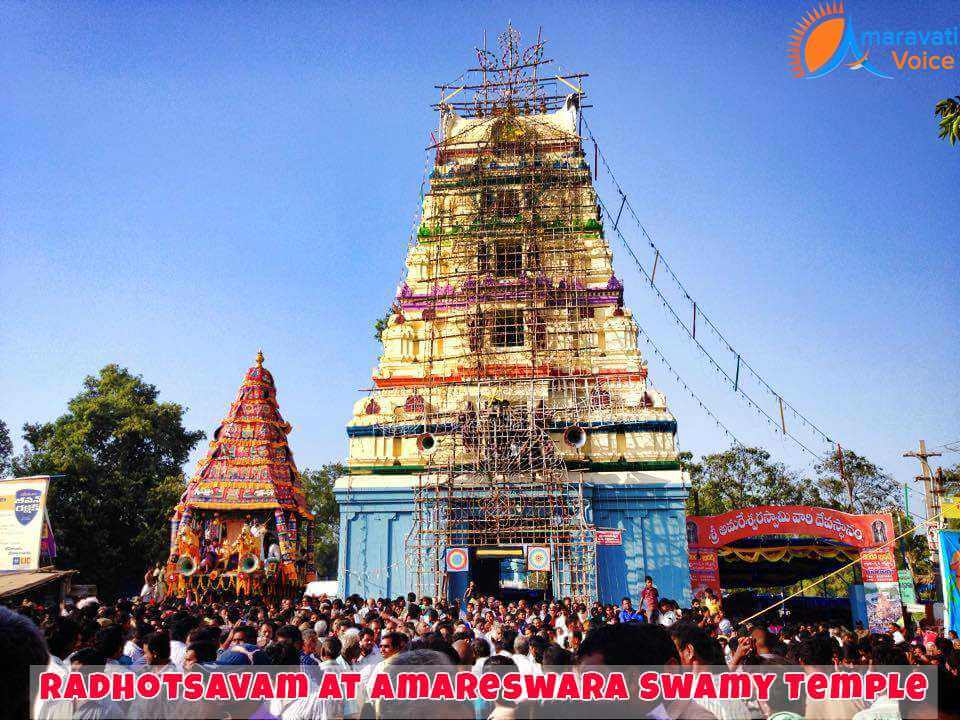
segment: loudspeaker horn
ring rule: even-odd
[[[579,425],[574,425],[566,428],[563,434],[563,438],[565,443],[573,448],[580,449],[586,444],[587,436],[585,431]]]
[[[423,454],[430,454],[436,449],[437,443],[435,436],[430,433],[423,433],[417,437],[417,444],[419,451]]]
[[[241,573],[248,574],[255,572],[260,568],[260,561],[259,557],[251,553],[244,556],[240,561],[239,566],[239,570]]]
[[[197,570],[197,565],[192,556],[188,555],[184,555],[178,562],[177,567],[180,574],[186,577],[192,576]]]

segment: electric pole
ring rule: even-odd
[[[917,458],[921,466],[921,475],[915,477],[923,482],[926,513],[928,521],[937,518],[937,522],[928,522],[925,531],[933,562],[939,565],[939,540],[937,532],[942,526],[942,520],[939,516],[941,511],[941,497],[943,490],[942,473],[933,474],[928,461],[931,457],[940,457],[941,453],[926,450],[925,440],[919,440],[919,450],[903,452],[903,456]]]

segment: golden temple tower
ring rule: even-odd
[[[512,26],[501,36],[498,52],[478,49],[479,66],[467,73],[476,79],[441,86],[435,162],[422,208],[422,222],[407,255],[406,272],[382,335],[383,351],[373,375],[374,388],[356,403],[348,428],[350,477],[337,484],[341,505],[364,509],[357,493],[374,489],[410,492],[410,525],[386,572],[399,573],[402,559],[409,588],[425,594],[458,594],[465,575],[447,572],[444,559],[447,548],[467,548],[477,557],[518,548],[548,548],[552,594],[591,600],[598,592],[594,506],[599,489],[645,484],[682,489],[674,437],[676,425],[662,395],[647,384],[647,367],[637,348],[637,326],[623,302],[623,286],[616,276],[579,130],[583,74],[547,75],[541,40],[523,51]],[[349,532],[342,530],[341,572],[345,590],[356,586],[358,557],[351,556]],[[682,542],[682,510],[673,491],[668,511]],[[388,582],[382,585],[395,593],[403,588]]]

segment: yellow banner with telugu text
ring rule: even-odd
[[[960,518],[960,496],[947,496],[942,499],[941,506],[942,517],[947,518]]]

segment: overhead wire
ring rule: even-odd
[[[679,316],[673,306],[652,281],[652,277],[641,262],[629,242],[614,222],[614,216],[598,193],[597,199],[605,216],[614,224],[613,229],[616,234],[642,274],[646,278],[663,305],[672,316],[676,324],[684,330],[701,352],[732,387],[736,385],[736,381],[716,360],[700,341],[696,339],[691,331]],[[754,410],[763,415],[774,430],[789,438],[803,450],[817,459],[822,460],[826,458],[809,447],[789,431],[784,428],[778,429],[778,423],[751,397],[741,387],[736,390]]]
[[[615,215],[598,193],[598,200],[604,214],[611,222],[612,228],[653,291],[675,321],[735,392],[742,396],[753,409],[762,414],[774,431],[790,439],[805,452],[820,460],[827,459],[824,455],[815,451],[788,429],[781,416],[780,423],[743,389],[740,377],[740,368],[744,370],[777,400],[781,413],[786,411],[826,442],[832,445],[837,443],[829,434],[785,398],[735,349],[733,345],[690,293],[646,228],[616,177],[600,146],[587,120],[583,117],[582,122],[588,136],[595,146],[595,153],[620,197],[619,207]],[[648,271],[621,230],[619,220],[625,208],[655,253],[653,269]],[[692,307],[694,320],[690,326],[686,323],[655,282],[655,272],[662,267]],[[698,322],[704,324],[736,358],[738,370],[733,376],[718,361],[695,334]]]

